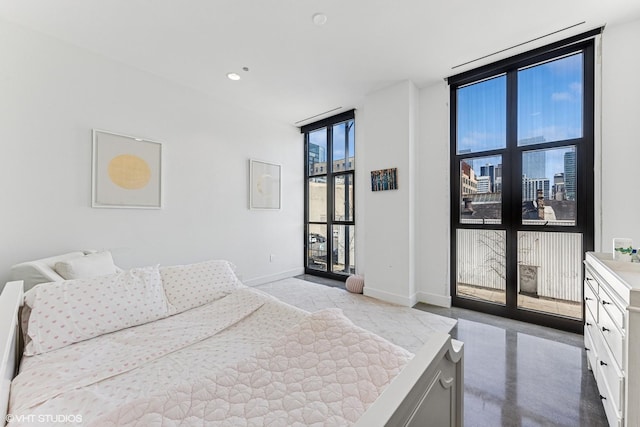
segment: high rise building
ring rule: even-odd
[[[576,179],[576,154],[575,150],[564,153],[564,176],[565,196],[567,200],[576,200],[576,192],[577,188]]]
[[[498,164],[495,168],[494,173],[494,179],[493,192],[497,193],[501,193],[502,191],[502,164]]]
[[[524,153],[523,157],[522,174],[528,177],[533,178],[546,178],[546,150],[537,150],[535,151],[529,151]]]
[[[490,164],[488,164],[484,166],[481,166],[480,171],[480,176],[484,176],[489,177],[489,184],[488,191],[482,191],[485,192],[492,192],[494,191],[495,181],[495,166]]]
[[[537,200],[537,191],[542,190],[544,199],[547,200],[550,198],[550,182],[548,178],[529,178],[525,175],[523,175],[522,180],[522,195],[523,201],[533,201]]]
[[[477,177],[477,192],[480,193],[489,193],[491,192],[490,187],[490,177],[485,175]]]
[[[308,150],[309,150],[308,154],[309,170],[310,173],[319,173],[319,170],[316,170],[318,164],[326,164],[326,148],[321,146],[317,144],[309,143]]]
[[[564,177],[564,173],[555,173],[554,176],[554,182],[552,188],[552,199],[560,201],[565,199],[565,190]]]

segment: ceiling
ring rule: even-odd
[[[335,109],[334,113],[359,106],[368,93],[408,78],[421,87],[441,82],[447,76],[607,24],[611,25],[640,18],[640,0],[447,0],[89,0],[1,0],[0,19],[16,23],[206,93],[222,101],[240,106],[279,121],[299,125],[315,120],[307,118]],[[451,67],[572,26],[574,27],[455,69]],[[316,12],[327,15],[327,23],[318,27],[311,19]],[[241,81],[231,81],[225,75],[230,72],[241,74]]]

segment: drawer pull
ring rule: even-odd
[[[602,301],[602,305],[606,305],[608,304],[610,305],[611,303],[607,301],[603,300]]]
[[[600,394],[599,396],[601,400],[605,400],[608,399],[604,396]]]
[[[590,348],[585,347],[585,351],[590,351]]]
[[[592,301],[593,299],[589,297],[585,297],[585,300],[588,301]]]
[[[586,326],[592,326],[592,324],[588,322],[586,322]]]
[[[610,332],[610,329],[607,328],[603,326],[602,329],[603,332]]]
[[[600,365],[603,366],[608,366],[608,364],[606,362],[600,361]]]

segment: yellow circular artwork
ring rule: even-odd
[[[129,154],[124,154],[115,157],[109,162],[108,169],[109,176],[112,182],[122,188],[132,190],[144,188],[149,183],[151,176],[151,171],[149,166],[146,161],[139,157]]]

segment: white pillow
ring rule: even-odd
[[[25,355],[29,356],[47,352],[101,335],[166,317],[168,313],[168,306],[157,266],[134,269],[111,275],[43,284],[37,286],[25,294],[25,303],[32,310],[29,316],[27,333],[30,339],[25,348]]]
[[[179,313],[224,297],[242,285],[234,272],[234,266],[230,262],[222,260],[212,260],[195,264],[161,267],[160,272],[168,302],[175,308],[171,314]]]
[[[69,280],[74,279],[82,279],[96,276],[109,275],[118,272],[118,270],[114,263],[111,253],[107,251],[103,252],[99,252],[76,258],[55,263],[54,270],[65,279]]]

